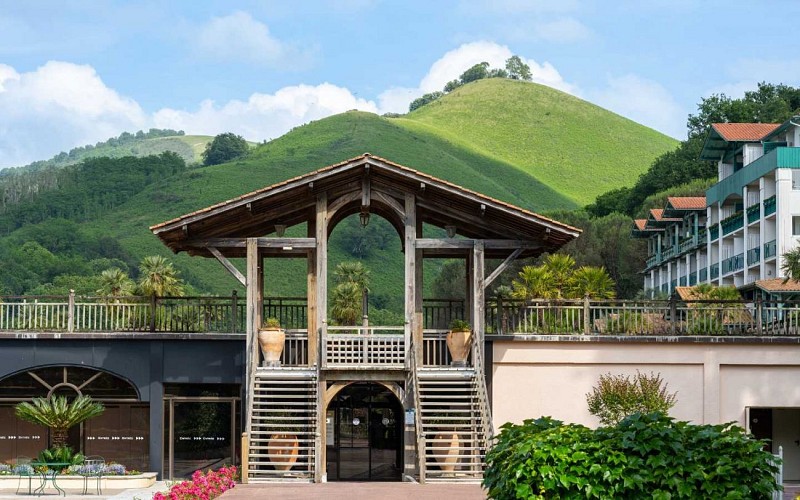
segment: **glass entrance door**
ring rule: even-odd
[[[234,438],[236,401],[232,399],[217,400],[184,398],[167,399],[167,453],[165,457],[164,477],[172,479],[188,478],[197,470],[217,469],[222,466],[235,463],[236,447]]]
[[[382,386],[376,384],[360,383],[349,386],[340,392],[330,406],[327,418],[332,419],[333,439],[329,441],[327,460],[328,479],[347,481],[397,481],[401,479],[402,463],[402,407],[393,394]]]

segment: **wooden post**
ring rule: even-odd
[[[669,301],[670,319],[670,327],[671,335],[675,335],[676,331],[677,316],[676,297],[674,292],[670,297]]]
[[[250,446],[249,439],[249,435],[247,432],[243,432],[241,439],[241,469],[240,471],[242,484],[248,484],[249,476],[249,450]]]
[[[247,411],[245,432],[250,432],[251,428],[250,402],[251,396],[248,392],[251,390],[250,383],[254,373],[255,367],[253,363],[253,351],[257,349],[256,334],[257,336],[257,322],[258,296],[257,292],[258,280],[257,275],[259,270],[258,261],[258,251],[257,240],[254,238],[248,238],[246,244],[247,257],[246,255],[247,281],[246,304],[246,364],[245,362],[246,374],[243,407]]]
[[[314,482],[322,482],[326,467],[326,449],[324,439],[326,421],[324,393],[327,386],[322,368],[325,362],[325,352],[321,351],[327,333],[327,265],[328,227],[328,207],[327,192],[318,194],[316,204],[316,214],[314,228],[316,241],[315,260],[315,274],[316,280],[315,293],[316,317],[313,334],[316,347],[313,352],[319,352],[317,362],[318,385],[317,396],[317,409],[318,419],[316,424],[315,443],[315,461]],[[309,356],[311,356],[312,331],[309,329]]]
[[[155,295],[151,295],[150,300],[150,308],[149,329],[150,333],[155,332],[156,326],[156,308],[157,300]]]
[[[586,336],[591,333],[590,317],[590,305],[589,296],[587,293],[584,297],[583,306],[583,321],[584,325],[583,328],[583,332]]]
[[[472,304],[471,305],[471,323],[475,337],[474,340],[478,349],[477,351],[482,357],[485,327],[485,311],[484,264],[484,242],[481,240],[475,240],[474,247],[471,253],[472,260],[471,273],[472,280],[471,293]]]
[[[417,229],[415,196],[411,193],[405,193],[404,255],[405,271],[404,275],[405,305],[404,309],[405,325],[404,332],[405,352],[405,360],[412,341],[412,331],[416,335],[416,293],[417,289],[416,258],[416,233]],[[421,360],[421,339],[414,338],[414,347]]]
[[[70,333],[74,331],[75,304],[75,291],[70,288],[68,301],[67,322],[67,331]]]

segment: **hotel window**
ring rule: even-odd
[[[793,236],[800,236],[800,216],[793,216],[792,219],[792,232]]]
[[[795,190],[800,190],[800,170],[794,169],[792,171],[792,189]]]

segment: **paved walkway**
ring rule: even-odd
[[[239,485],[223,494],[221,500],[246,500],[267,497],[278,497],[283,499],[300,500],[304,499],[347,500],[383,499],[390,500],[443,500],[447,499],[470,500],[482,500],[486,498],[484,492],[478,484],[430,483],[422,485],[410,483],[391,482],[383,483],[367,482],[361,483],[331,482],[318,484],[302,483],[267,483]]]

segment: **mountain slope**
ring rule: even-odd
[[[596,196],[611,189],[630,184],[649,167],[655,157],[675,148],[678,142],[671,138],[588,102],[546,86],[520,81],[497,78],[482,80],[463,86],[444,97],[420,108],[397,121],[402,126],[415,131],[426,130],[514,166],[581,206],[592,202]]]

